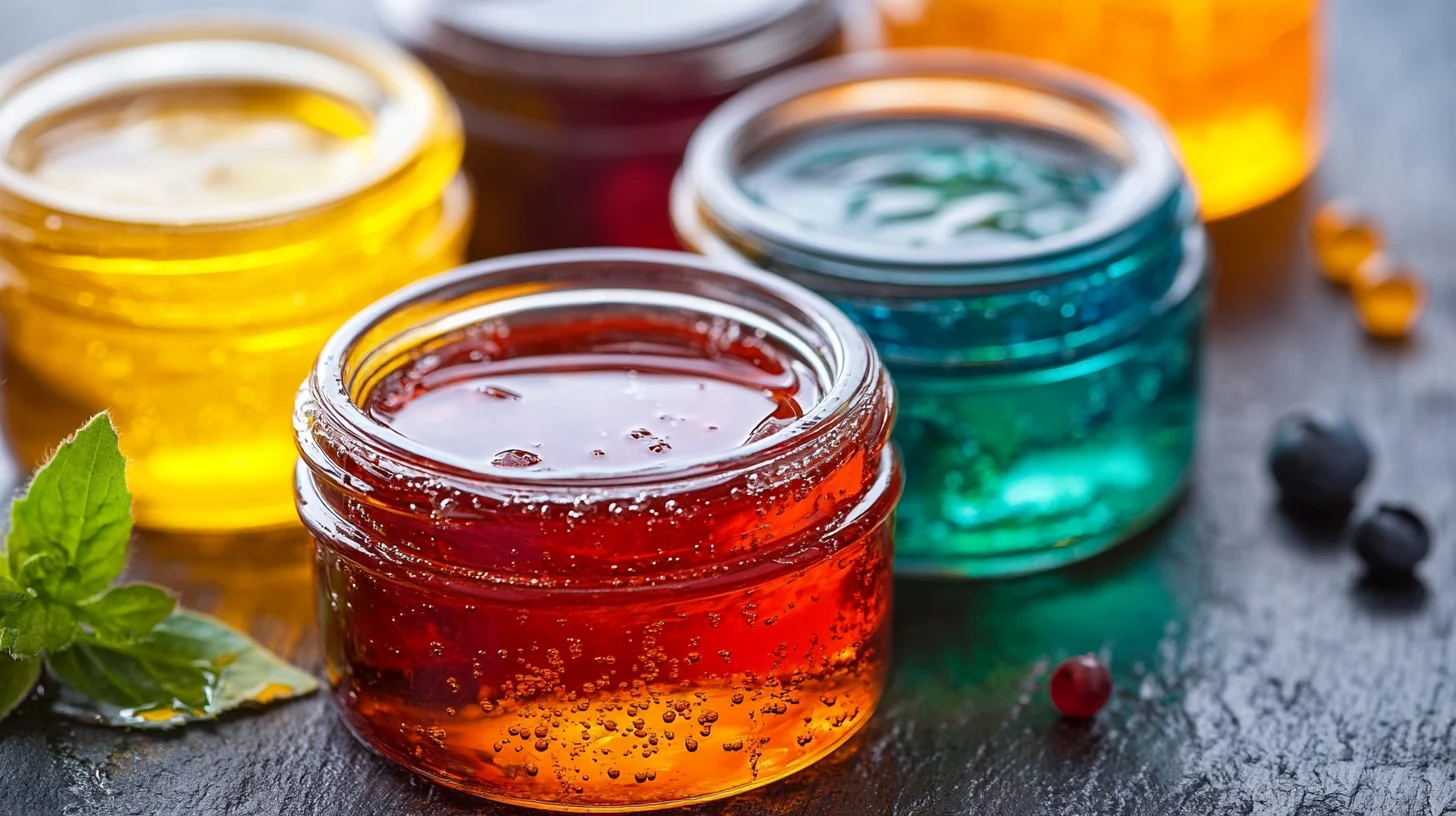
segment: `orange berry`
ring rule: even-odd
[[[1311,231],[1312,242],[1321,272],[1331,282],[1341,285],[1349,285],[1359,265],[1382,248],[1384,237],[1379,226],[1373,219],[1360,215],[1348,205],[1338,202],[1323,205],[1315,216]]]
[[[1352,278],[1355,303],[1359,320],[1368,334],[1379,339],[1396,340],[1408,336],[1420,317],[1425,299],[1425,285],[1420,276],[1385,253],[1377,253],[1360,265]]]

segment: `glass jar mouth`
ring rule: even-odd
[[[248,13],[189,13],[101,27],[33,50],[0,68],[0,193],[7,192],[57,213],[112,222],[169,227],[240,225],[327,207],[381,183],[398,173],[424,146],[433,123],[448,105],[432,77],[401,50],[358,33],[284,15]],[[373,150],[366,170],[315,189],[249,201],[211,204],[205,207],[171,207],[94,201],[43,182],[14,165],[11,158],[19,138],[28,127],[53,115],[118,96],[160,88],[226,83],[257,83],[322,93],[367,114]]]
[[[724,478],[803,451],[831,432],[854,407],[869,400],[881,366],[868,338],[844,314],[816,294],[768,273],[716,264],[703,257],[679,252],[620,249],[577,249],[524,254],[471,264],[406,287],[355,315],[330,338],[300,395],[297,430],[305,461],[323,465],[314,431],[319,422],[348,441],[327,440],[330,449],[372,452],[404,463],[408,469],[494,491],[520,489],[538,490],[645,489],[688,485],[700,478]],[[802,360],[820,381],[821,397],[790,425],[724,453],[627,471],[482,470],[477,461],[456,457],[397,432],[360,405],[364,397],[402,354],[503,315],[581,304],[621,304],[667,310],[704,309],[753,330],[769,332]]]
[[[490,76],[537,85],[585,86],[600,90],[670,94],[688,87],[700,94],[704,88],[729,91],[779,66],[801,58],[806,50],[830,37],[842,24],[838,3],[821,0],[785,0],[759,3],[761,10],[728,15],[722,27],[664,33],[656,38],[639,35],[616,42],[541,35],[519,21],[498,20],[492,25],[473,25],[466,14],[450,14],[450,4],[421,4],[406,0],[375,0],[376,11],[384,27],[413,50],[426,52]]]
[[[1186,185],[1170,136],[1145,104],[1109,83],[1055,65],[1021,57],[936,50],[864,53],[823,61],[778,75],[735,96],[708,117],[693,138],[673,193],[674,219],[685,233],[707,221],[732,242],[747,247],[769,246],[794,255],[836,263],[824,277],[849,284],[969,288],[1008,285],[1057,276],[1059,259],[1116,243],[1177,198]],[[797,224],[754,201],[737,182],[745,160],[775,141],[816,126],[896,116],[1001,121],[1053,131],[1098,148],[1119,165],[1119,175],[1092,217],[1076,227],[1023,246],[912,247],[832,234]]]

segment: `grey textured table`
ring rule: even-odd
[[[878,714],[849,746],[811,771],[740,798],[687,811],[692,814],[885,814],[1456,813],[1456,690],[1452,632],[1456,616],[1456,541],[1451,538],[1456,452],[1456,3],[1446,0],[1332,0],[1328,10],[1330,150],[1317,176],[1303,191],[1213,230],[1222,265],[1208,366],[1201,458],[1190,498],[1176,514],[1143,539],[1076,569],[999,584],[907,583],[898,585],[895,665],[890,690]],[[320,697],[162,736],[85,727],[48,717],[35,702],[0,726],[0,814],[517,814],[414,779],[356,745]],[[1267,432],[1277,415],[1298,404],[1343,408],[1366,423],[1381,452],[1373,494],[1412,501],[1427,510],[1439,534],[1419,585],[1392,592],[1364,584],[1354,555],[1331,532],[1297,528],[1277,512],[1261,464]],[[306,666],[317,667],[308,554],[300,540],[283,537],[265,544],[190,540],[141,542],[131,572],[181,590],[187,603],[227,618]],[[1311,273],[1303,235],[1311,203],[1330,193],[1355,195],[1385,220],[1396,249],[1426,273],[1432,286],[1429,313],[1414,343],[1381,347],[1362,339],[1344,298]],[[182,6],[175,0],[0,0],[0,57],[91,22]],[[1061,721],[1043,692],[1049,669],[1062,656],[1090,649],[1111,658],[1118,686],[1112,705],[1092,724]],[[271,1],[252,5],[289,8],[372,28],[364,0]]]

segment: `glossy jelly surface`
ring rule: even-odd
[[[461,132],[442,88],[405,54],[351,34],[296,28],[223,21],[104,32],[71,51],[37,57],[45,66],[0,92],[0,262],[14,270],[0,296],[6,331],[6,430],[25,466],[36,466],[66,432],[95,411],[110,410],[119,429],[138,523],[156,530],[235,530],[296,524],[290,477],[296,453],[289,422],[295,394],[325,339],[353,312],[402,284],[459,262],[470,212],[469,191],[457,177]],[[144,86],[121,80],[155,74]]]
[[[926,120],[919,121],[861,122],[815,130],[792,139],[744,166],[739,182],[748,195],[763,206],[811,230],[906,247],[934,247],[995,244],[1024,246],[1086,223],[1119,172],[1115,163],[1086,145],[1053,133],[1024,129],[989,129],[964,120]]]
[[[734,356],[705,357],[673,355],[618,342],[599,349],[581,349],[570,335],[553,337],[529,354],[501,359],[495,342],[468,343],[433,353],[430,369],[415,365],[391,375],[370,397],[370,414],[405,436],[483,467],[561,471],[629,472],[643,468],[670,467],[675,459],[720,456],[791,423],[803,415],[803,399],[811,406],[819,398],[817,385],[792,363],[769,356],[747,359]],[[518,337],[511,341],[515,349],[526,340]]]
[[[30,126],[12,149],[11,162],[41,184],[98,201],[154,207],[164,212],[181,206],[202,207],[228,202],[261,201],[355,178],[368,170],[370,122],[364,113],[326,95],[284,87],[238,85],[230,87],[175,88],[121,95],[67,112]]]
[[[300,511],[319,543],[319,576],[330,684],[347,723],[368,745],[420,774],[478,795],[529,806],[584,811],[629,811],[719,798],[799,770],[836,748],[866,721],[882,692],[886,666],[892,554],[890,512],[898,492],[898,472],[888,445],[889,384],[881,372],[865,383],[870,401],[827,408],[825,371],[759,328],[690,308],[664,311],[586,304],[519,319],[510,315],[455,331],[391,360],[356,386],[364,415],[417,448],[412,456],[358,459],[315,407],[300,484]],[[435,470],[445,463],[453,476],[414,476]]]
[[[1319,105],[1318,0],[1081,0],[1071,3],[1059,0],[877,0],[886,43],[893,48],[969,48],[1018,54],[1062,63],[1105,77],[1139,95],[1160,111],[1175,133],[1208,217],[1217,218],[1240,212],[1270,200],[1294,187],[1309,173],[1324,146]]]

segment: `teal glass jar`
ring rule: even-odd
[[[1018,58],[929,52],[913,55],[862,54],[791,71],[743,92],[712,114],[695,135],[673,191],[674,225],[685,244],[696,251],[773,271],[826,295],[857,321],[877,344],[901,395],[895,437],[905,459],[906,491],[898,512],[897,569],[903,573],[990,577],[1046,570],[1097,554],[1152,523],[1179,498],[1195,446],[1202,330],[1210,281],[1206,239],[1193,195],[1165,131],[1148,109],[1116,88],[1076,72]]]

